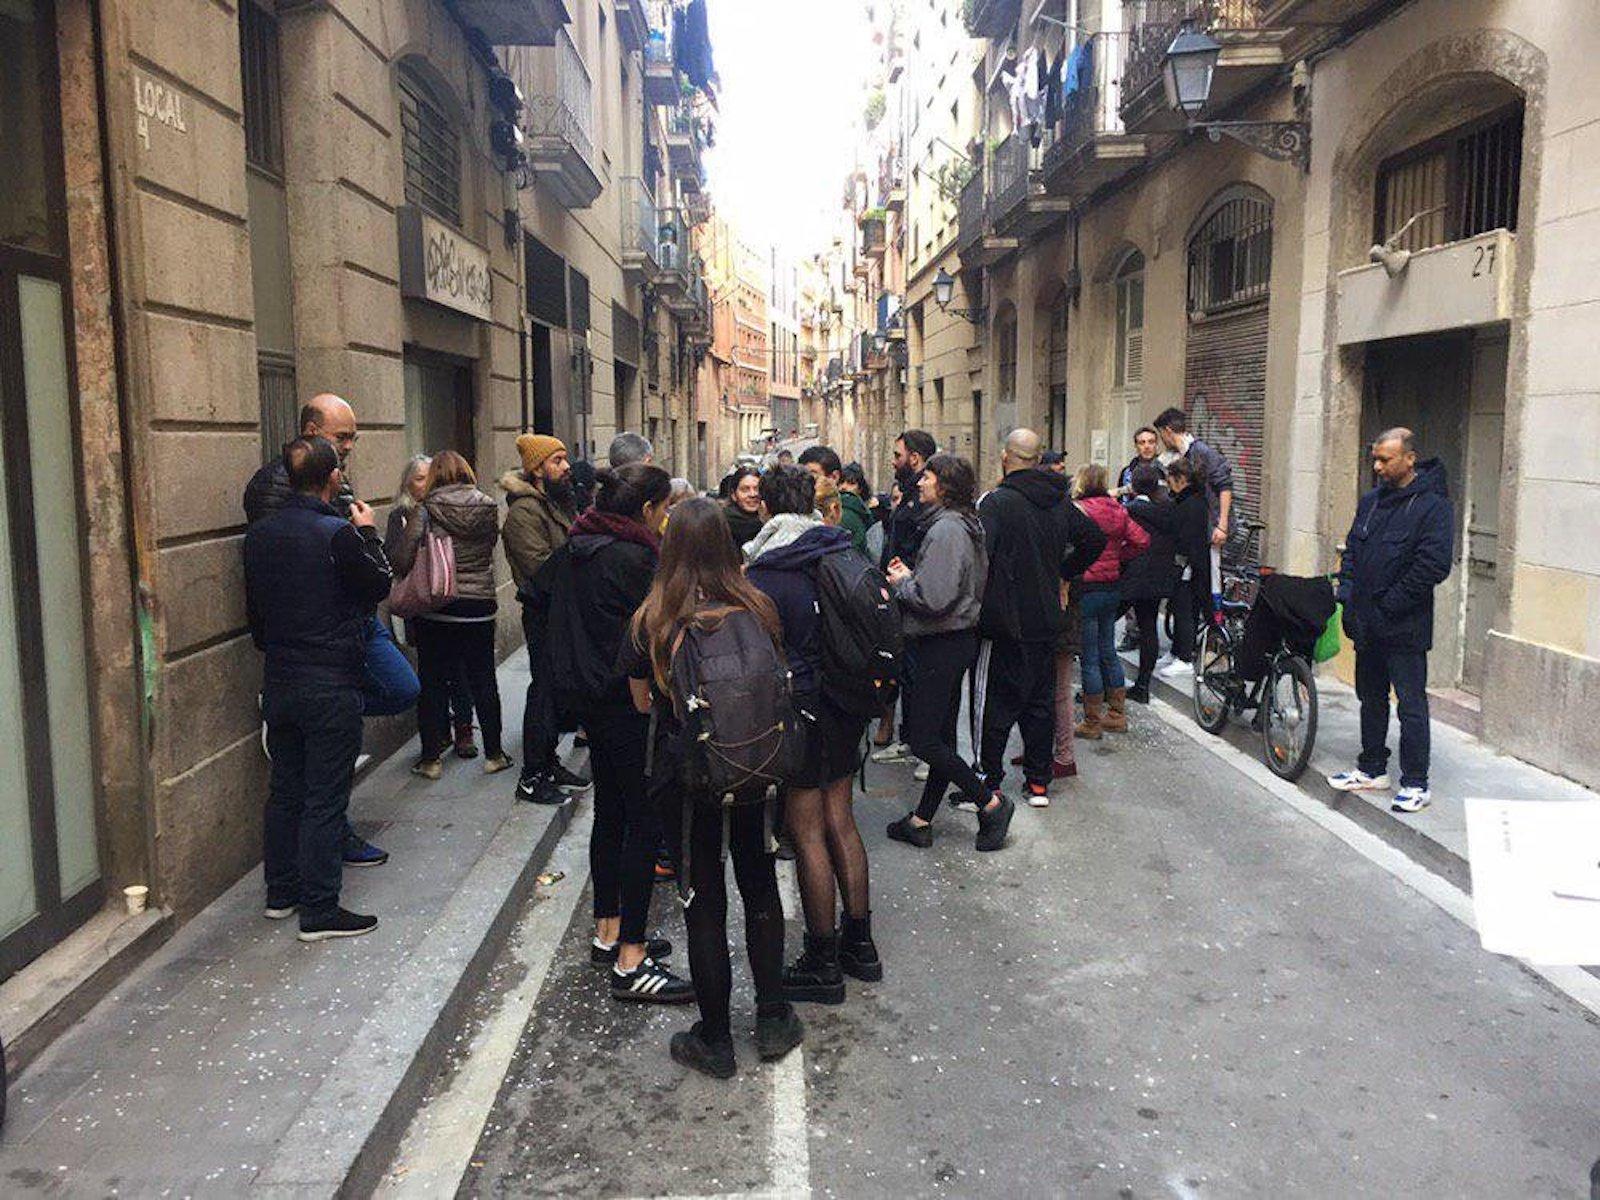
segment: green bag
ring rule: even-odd
[[[1336,604],[1334,612],[1314,646],[1313,656],[1315,663],[1324,663],[1337,656],[1341,648],[1342,604]]]

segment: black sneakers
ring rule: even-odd
[[[669,1042],[670,1055],[674,1061],[714,1078],[726,1080],[735,1075],[736,1063],[731,1039],[711,1042],[704,1039],[702,1022],[696,1022],[690,1030],[674,1034]]]
[[[551,780],[556,788],[565,794],[570,795],[580,793],[587,790],[593,784],[591,779],[568,769],[558,761],[550,773]]]
[[[844,1003],[846,991],[839,960],[839,938],[837,934],[815,935],[807,932],[804,939],[804,951],[793,963],[785,967],[783,975],[783,994],[787,1000],[837,1005]]]
[[[374,916],[357,914],[339,907],[326,917],[314,919],[302,915],[297,940],[308,943],[339,938],[347,938],[360,936],[370,932],[378,926],[378,919]]]
[[[647,957],[632,971],[623,971],[614,965],[611,969],[610,988],[614,1000],[661,1004],[680,1004],[693,1002],[696,994],[691,983]]]
[[[550,775],[537,775],[519,779],[516,790],[517,800],[537,804],[554,806],[566,802],[568,796],[561,791]]]
[[[1008,829],[1015,812],[1015,805],[1011,800],[997,791],[995,795],[999,802],[995,807],[982,809],[978,814],[978,829],[974,847],[979,851],[998,851],[1004,846]]]
[[[759,1057],[764,1061],[770,1062],[780,1060],[803,1041],[804,1025],[791,1004],[785,1002],[759,1006],[756,1027],[756,1039]]]
[[[931,848],[933,839],[930,825],[915,825],[909,815],[889,824],[887,828],[887,835],[890,839],[900,841],[919,848]]]
[[[621,941],[606,946],[592,938],[590,946],[590,964],[597,967],[611,966],[617,963]],[[673,945],[667,939],[657,937],[646,939],[646,956],[653,959],[670,957]]]

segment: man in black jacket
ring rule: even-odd
[[[361,743],[365,670],[365,626],[371,606],[388,595],[392,575],[369,506],[353,498],[348,520],[330,504],[342,484],[334,445],[318,438],[294,440],[284,450],[283,463],[290,493],[277,510],[249,527],[244,542],[247,612],[253,639],[265,655],[263,707],[273,768],[263,836],[268,918],[282,919],[300,912],[300,940],[309,942],[365,934],[377,925],[376,917],[354,914],[340,907],[341,859],[355,759]]]
[[[1456,522],[1443,467],[1436,458],[1419,463],[1411,430],[1397,427],[1381,433],[1371,449],[1378,485],[1362,497],[1346,540],[1339,585],[1345,630],[1355,645],[1356,689],[1360,704],[1362,748],[1357,768],[1329,777],[1329,784],[1340,791],[1387,790],[1389,691],[1395,692],[1400,728],[1401,786],[1390,808],[1414,814],[1429,805],[1430,716],[1426,690],[1427,654],[1433,641],[1433,591],[1451,572]]]
[[[1060,600],[1061,581],[1080,575],[1105,549],[1106,535],[1069,500],[1067,478],[1041,466],[1042,440],[1034,431],[1018,428],[1008,436],[1002,454],[1003,482],[983,498],[978,507],[988,552],[989,572],[978,626],[983,641],[973,679],[974,723],[981,735],[980,768],[990,789],[998,789],[1003,781],[1005,748],[1013,725],[1021,728],[1027,800],[1035,807],[1047,807],[1054,734],[1055,644],[1066,623]]]
[[[895,441],[893,457],[896,481],[901,498],[885,519],[885,534],[880,566],[886,570],[889,563],[897,558],[913,566],[932,515],[920,500],[918,483],[928,462],[937,452],[936,441],[930,433],[919,429],[907,429]],[[882,764],[913,761],[902,725],[901,737],[874,751],[871,759]],[[902,694],[915,674],[912,649],[908,646],[902,655],[900,689]],[[892,705],[886,716],[892,717]],[[903,695],[901,709],[904,714]]]

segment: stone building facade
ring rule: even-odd
[[[1600,569],[1580,536],[1600,482],[1586,320],[1594,303],[1597,187],[1584,166],[1600,103],[1584,69],[1600,33],[1573,8],[1510,0],[1139,0],[1069,0],[1061,5],[982,0],[962,8],[964,45],[912,72],[912,110],[933,123],[910,134],[906,424],[924,424],[992,476],[1006,429],[1033,425],[1074,461],[1126,462],[1134,430],[1171,404],[1234,460],[1241,513],[1265,521],[1262,559],[1300,573],[1332,570],[1360,492],[1371,483],[1364,448],[1380,428],[1407,423],[1446,465],[1459,519],[1455,572],[1437,594],[1436,645],[1429,664],[1437,712],[1521,756],[1591,784],[1600,781],[1600,749],[1579,703],[1600,672]],[[1161,78],[1166,49],[1185,20],[1217,41],[1220,50],[1199,131],[1168,107]],[[1029,54],[1043,75],[1063,71],[1049,119],[1019,121],[1010,84]],[[936,40],[954,12],[943,0],[913,0],[906,8],[915,36]],[[953,297],[941,308],[933,284],[945,272]]]
[[[711,209],[698,159],[708,120],[703,100],[675,66],[668,8],[640,0],[574,5],[562,0],[387,0],[290,3],[285,0],[27,0],[0,13],[0,64],[19,116],[1,136],[15,184],[0,195],[0,459],[11,500],[0,511],[7,575],[0,584],[0,711],[31,731],[0,792],[0,980],[82,926],[125,884],[148,883],[156,922],[192,914],[256,863],[266,767],[259,740],[259,659],[246,629],[240,555],[243,482],[294,433],[300,404],[315,392],[338,392],[355,406],[362,434],[350,463],[359,493],[381,507],[392,498],[408,455],[453,447],[472,461],[485,484],[516,463],[514,437],[525,428],[553,431],[590,457],[626,424],[652,432],[663,465],[696,475],[696,362],[710,339],[709,303],[689,239]],[[515,638],[509,576],[504,576],[506,648]]]

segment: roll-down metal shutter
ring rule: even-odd
[[[1192,322],[1189,326],[1185,376],[1185,404],[1191,431],[1224,454],[1232,466],[1235,484],[1233,510],[1239,520],[1260,519],[1264,443],[1268,305],[1264,303]]]

